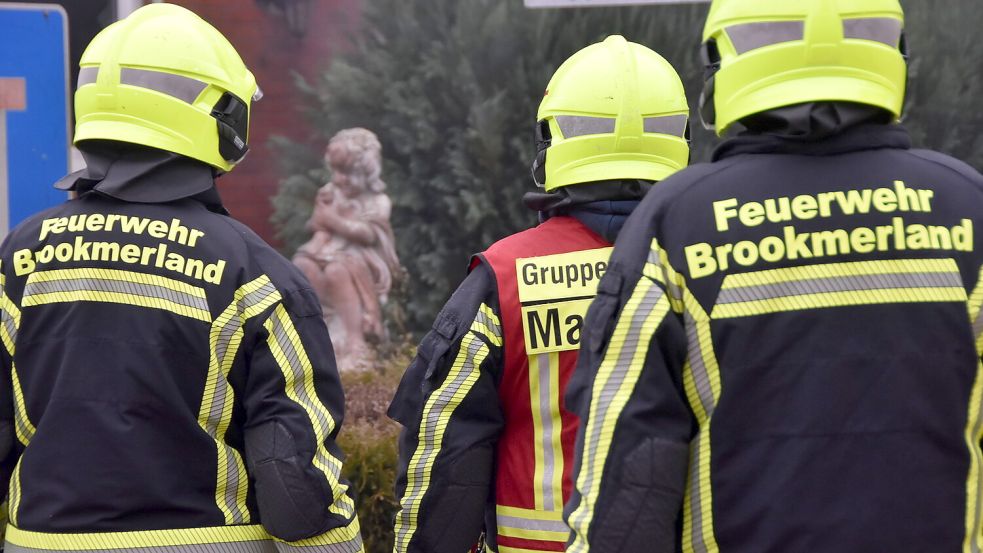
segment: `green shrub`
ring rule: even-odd
[[[398,506],[394,496],[397,459],[397,440],[400,426],[386,417],[386,411],[402,375],[412,358],[413,346],[406,340],[401,340],[388,352],[384,352],[380,370],[360,373],[343,373],[342,379],[346,395],[346,416],[338,441],[346,456],[344,473],[357,493],[357,509],[367,553],[391,553],[393,545],[392,523]]]

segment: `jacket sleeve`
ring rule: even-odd
[[[0,265],[0,489],[4,490],[2,503],[0,503],[0,539],[2,541],[8,518],[8,491],[12,473],[20,455],[15,446],[16,437],[15,392],[13,378],[13,356],[20,316],[18,307],[10,298],[6,289],[6,277],[3,272],[4,267]],[[21,421],[20,435],[25,438],[29,431],[24,427],[26,416]]]
[[[494,445],[504,423],[497,392],[501,363],[502,335],[494,276],[487,266],[479,264],[468,276],[439,314],[431,330],[420,344],[416,357],[404,375],[388,412],[391,418],[402,424],[396,492],[400,505],[395,522],[395,553],[464,553],[477,542],[482,528],[484,511],[492,486]]]
[[[599,553],[629,551],[676,552],[677,520],[685,487],[689,443],[694,430],[694,420],[686,400],[681,377],[688,346],[683,316],[673,309],[682,303],[668,292],[677,288],[666,283],[677,276],[664,268],[648,250],[648,235],[624,236],[624,230],[588,314],[578,365],[568,387],[566,402],[582,420],[576,443],[573,494],[563,513],[572,531],[567,551]]]
[[[244,306],[248,313],[262,310],[247,331],[251,346],[248,350],[248,364],[243,403],[246,413],[244,436],[249,473],[255,480],[256,498],[262,524],[274,538],[280,551],[301,547],[306,551],[361,551],[362,547],[352,490],[342,475],[342,453],[336,443],[344,412],[344,397],[331,344],[316,294],[309,288],[281,290],[271,282],[259,280],[246,291]]]

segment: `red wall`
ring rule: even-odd
[[[246,64],[255,75],[265,97],[254,106],[250,134],[250,154],[236,169],[218,181],[221,194],[232,215],[248,225],[268,242],[274,243],[274,230],[268,219],[272,211],[270,199],[275,193],[281,177],[276,159],[267,142],[271,135],[283,135],[298,141],[308,140],[312,131],[304,121],[300,96],[294,84],[294,71],[310,79],[328,66],[333,55],[344,49],[358,22],[358,0],[311,0],[307,32],[301,38],[292,34],[283,18],[267,12],[254,0],[168,0],[194,11],[222,32],[237,49]]]

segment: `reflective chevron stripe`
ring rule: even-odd
[[[216,443],[217,466],[216,485],[216,504],[223,514],[227,524],[243,524],[249,522],[249,513],[246,504],[248,489],[248,476],[240,453],[225,442],[225,435],[231,420],[235,394],[227,379],[243,336],[242,328],[247,320],[261,313],[280,300],[281,296],[269,279],[264,275],[240,287],[234,294],[232,303],[212,322],[209,334],[210,348],[210,360],[198,419],[199,425]]]

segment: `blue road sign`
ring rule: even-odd
[[[64,201],[65,194],[52,188],[52,184],[68,172],[70,141],[67,15],[62,7],[52,4],[31,4],[1,3],[0,8],[0,151],[0,226],[0,236],[33,213]]]

